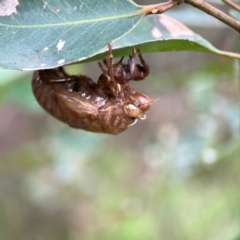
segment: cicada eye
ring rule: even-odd
[[[126,113],[129,117],[140,118],[141,118],[143,114],[141,110],[133,104],[131,103],[129,103],[125,105],[124,109]]]
[[[133,94],[132,97],[134,101],[138,107],[142,112],[146,112],[150,107],[153,102],[153,100],[149,97],[147,95],[136,92],[136,93]]]

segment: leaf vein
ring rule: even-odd
[[[97,15],[97,16],[101,16],[101,15],[94,11],[85,4],[80,0],[78,1],[93,13]]]
[[[50,11],[54,14],[60,19],[66,22],[67,22],[67,20],[63,18],[55,11],[49,6],[49,4],[46,6],[49,10],[50,8]]]
[[[21,25],[15,26],[17,25],[12,25],[0,23],[0,26],[10,27],[19,28],[28,28],[45,27],[61,26],[70,25],[78,25],[87,23],[113,20],[118,20],[120,19],[134,17],[139,15],[143,15],[143,11],[141,10],[127,14],[120,15],[116,16],[112,16],[99,18],[85,20],[75,21],[69,21],[62,23],[55,23],[41,24],[25,25]]]

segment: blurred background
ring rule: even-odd
[[[95,134],[73,129],[57,121],[40,108],[31,91],[31,73],[0,69],[0,240],[7,240],[146,240],[220,240],[240,240],[240,133],[239,88],[237,81],[237,61],[205,53],[183,52],[164,52],[144,56],[151,68],[150,76],[144,81],[132,84],[137,90],[155,98],[160,98],[147,113],[147,118],[120,135],[114,136]],[[173,11],[169,11],[168,15],[180,20],[220,49],[228,51],[238,51],[239,35],[216,20],[193,8],[180,6]],[[68,72],[80,72],[97,80],[100,72],[96,63],[68,66]],[[147,4],[147,1],[134,1],[140,4]]]

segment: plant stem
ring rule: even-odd
[[[176,5],[178,5],[182,2],[179,0],[170,0],[167,2],[165,2],[157,4],[141,6],[143,8],[145,15],[156,14],[160,14],[168,10]]]
[[[206,2],[202,0],[183,0],[184,2],[193,6],[216,18],[226,24],[240,33],[240,22],[237,20],[231,17],[220,10],[214,7]],[[170,9],[176,5],[182,4],[182,0],[170,0],[167,2],[165,2],[157,4],[141,6],[143,9],[145,15],[154,14],[160,14]],[[234,3],[230,0],[221,0],[223,1],[227,4],[239,11],[240,11],[240,7],[238,5]]]
[[[233,2],[234,1],[228,0],[222,0],[222,1],[231,7],[240,12],[240,6]]]
[[[191,5],[197,8],[214,17],[226,24],[240,33],[240,22],[233,18],[229,16],[220,10],[207,3],[202,0],[184,0],[185,2],[186,3]]]

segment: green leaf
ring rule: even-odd
[[[240,59],[240,55],[236,53],[222,51],[214,47],[213,45],[178,21],[164,14],[159,15],[153,15],[145,17],[133,30],[123,37],[115,41],[113,45],[115,49],[114,53],[114,57],[120,57],[124,55],[128,55],[131,51],[130,46],[134,46],[140,49],[142,53],[166,52],[167,51],[192,51],[207,52],[216,54],[232,58]],[[97,55],[91,58],[84,60],[84,62],[94,61],[103,59],[106,55],[106,51],[105,53]]]
[[[61,0],[43,1],[37,0],[21,0],[16,9],[17,14],[14,13],[10,16],[0,16],[0,66],[5,68],[18,69],[25,69],[29,70],[41,68],[49,68],[75,61],[81,60],[95,54],[105,47],[109,41],[117,38],[129,31],[143,18],[144,10],[130,0],[73,0],[69,1]]]
[[[6,68],[28,70],[51,68],[80,61],[86,62],[104,59],[107,51],[107,44],[110,40],[114,40],[114,56],[119,57],[123,55],[129,55],[131,46],[135,46],[140,49],[144,53],[148,53],[168,51],[199,51],[213,53],[228,57],[240,59],[240,55],[235,53],[221,51],[217,49],[204,39],[179,22],[163,14],[148,16],[143,19],[144,13],[144,8],[135,4],[130,0],[73,0],[69,1],[59,0],[53,0],[49,2],[35,0],[31,1],[25,0],[21,0],[21,4],[17,6],[17,13],[10,16],[0,16],[0,66]]]

